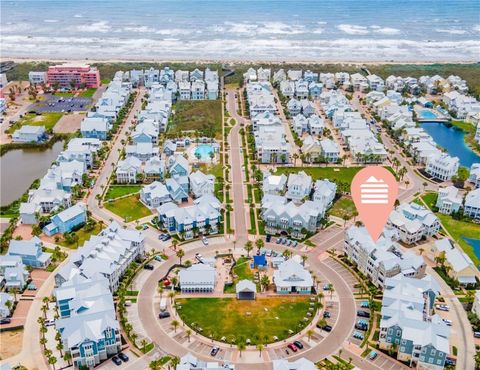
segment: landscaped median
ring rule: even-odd
[[[307,326],[315,316],[317,308],[316,298],[312,307],[311,296],[302,296],[279,296],[259,297],[255,300],[238,300],[234,298],[179,298],[175,300],[177,312],[184,323],[196,331],[207,337],[229,343],[241,343],[254,345],[259,344],[265,344],[283,340],[299,332]],[[312,311],[308,310],[313,307]]]

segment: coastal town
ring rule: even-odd
[[[199,63],[191,68],[176,68],[174,63],[103,73],[100,66],[76,62],[60,63],[28,71],[25,80],[8,80],[16,64],[3,61],[0,88],[2,185],[0,279],[0,369],[235,369],[239,370],[388,369],[476,369],[480,362],[480,103],[466,76],[433,74],[414,77],[404,74],[379,76],[362,64],[355,73],[311,68],[287,68],[279,64],[237,65]],[[399,186],[397,199],[379,239],[375,243],[356,209],[350,189],[353,177],[366,166],[382,166],[394,176]]]

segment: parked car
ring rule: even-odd
[[[45,326],[47,327],[55,325],[55,320],[46,320],[45,322]]]
[[[282,238],[277,238],[276,240],[276,244],[281,244],[282,242]]]
[[[159,313],[159,318],[162,319],[170,317],[170,313],[168,311],[164,311]]]
[[[154,258],[155,260],[161,262],[162,261],[162,257],[158,255],[157,254]]]
[[[123,363],[122,362],[117,356],[113,356],[112,358],[112,362],[116,365],[119,366]]]
[[[353,337],[357,339],[363,340],[364,339],[364,335],[361,333],[357,331],[356,330],[353,334]]]
[[[446,357],[445,364],[446,365],[451,366],[455,366],[456,364],[456,359],[450,357]]]
[[[325,318],[329,318],[331,317],[331,313],[328,311],[324,311],[323,316]]]
[[[304,348],[303,344],[299,341],[295,341],[294,344],[298,349],[302,349]]]
[[[11,319],[7,318],[2,318],[4,319],[0,319],[0,324],[7,324],[11,323]]]
[[[269,235],[266,235],[266,242],[270,242],[271,240],[271,235],[267,234]]]
[[[476,338],[480,338],[480,332],[474,332],[474,337]]]
[[[206,247],[209,243],[208,240],[204,235],[202,238],[202,242]]]
[[[293,247],[295,247],[299,244],[298,243],[297,241],[293,241],[292,244]]]
[[[331,332],[332,328],[330,325],[327,325],[321,326],[318,324],[317,323],[317,327],[327,332]]]
[[[287,347],[294,352],[297,352],[298,350],[296,346],[292,343],[289,343]]]
[[[325,290],[327,291],[331,289],[331,284],[327,284],[329,283],[325,284],[324,283],[323,290]]]
[[[365,301],[361,302],[361,308],[369,308],[369,303],[368,301]]]
[[[282,244],[285,245],[287,243],[287,239],[284,238],[282,241]]]
[[[372,360],[374,360],[378,355],[376,351],[371,351],[369,355],[369,359]]]
[[[447,323],[447,326],[452,326],[452,321],[448,319],[443,319],[443,321],[446,325]]]
[[[171,239],[172,238],[171,235],[167,234],[165,234],[164,239],[164,241],[167,241]]]
[[[125,354],[121,352],[119,354],[118,352],[118,356],[123,362],[127,362],[129,361],[129,357]]]
[[[144,269],[151,270],[155,269],[154,268],[154,266],[150,264],[145,264],[144,267]]]
[[[370,313],[366,311],[362,311],[360,310],[358,311],[357,312],[357,316],[362,317],[368,318],[370,317]]]
[[[216,356],[219,351],[219,347],[213,347],[210,353],[211,356],[214,357]]]
[[[450,309],[448,305],[444,304],[438,304],[435,306],[437,310],[444,311],[449,311]]]

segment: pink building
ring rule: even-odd
[[[100,75],[98,69],[89,65],[73,64],[62,64],[48,67],[47,76],[47,83],[51,85],[58,84],[62,88],[72,88],[72,82],[75,83],[74,87],[82,87],[83,84],[87,88],[97,88],[101,85]]]

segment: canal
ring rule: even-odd
[[[436,143],[447,151],[449,155],[458,157],[461,165],[469,169],[473,163],[480,163],[480,156],[475,153],[472,149],[468,147],[464,140],[464,132],[460,129],[454,126],[449,126],[445,124],[437,122],[423,122],[421,125],[429,135],[433,138]]]
[[[52,162],[56,160],[58,154],[62,151],[64,143],[62,140],[54,144],[52,148],[41,151],[37,149],[17,149],[9,151],[0,158],[0,188],[1,190],[0,205],[5,206],[19,198],[30,186],[34,180],[43,177],[46,173]]]

